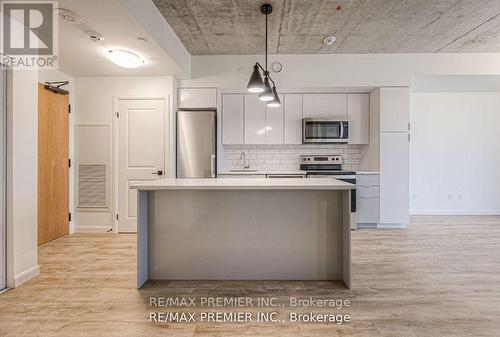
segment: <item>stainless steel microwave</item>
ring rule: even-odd
[[[303,140],[303,144],[320,143],[349,143],[349,121],[344,118],[303,118],[303,130],[302,134]]]

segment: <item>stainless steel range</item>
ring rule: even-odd
[[[307,178],[323,178],[328,177],[333,178],[356,185],[356,172],[344,170],[342,169],[343,161],[342,156],[336,155],[317,155],[309,156],[305,155],[300,157],[300,169],[307,172]],[[356,190],[353,190],[351,194],[351,221],[353,230],[357,228],[356,205]]]

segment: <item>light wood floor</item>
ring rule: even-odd
[[[135,290],[135,235],[71,235],[42,246],[39,250],[40,276],[20,287],[0,295],[0,336],[268,336],[464,336],[500,336],[500,217],[421,217],[413,219],[411,228],[406,230],[357,231],[353,233],[353,290],[347,290],[335,282],[158,282],[149,284],[142,290]],[[291,296],[350,299],[353,305],[340,313],[352,315],[352,322],[341,326],[322,324],[165,324],[152,324],[148,322],[149,312],[148,297],[159,296],[275,296],[284,302]],[[324,309],[300,310],[300,312],[332,312]],[[283,316],[292,309],[286,308],[278,310]]]

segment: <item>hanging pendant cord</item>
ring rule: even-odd
[[[267,78],[268,66],[268,15],[266,12],[265,19],[265,62],[266,76]]]

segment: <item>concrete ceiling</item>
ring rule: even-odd
[[[270,40],[269,47],[271,53],[285,54],[346,53],[423,53],[446,52],[500,52],[500,0],[275,0],[269,1],[275,9],[269,17]],[[259,9],[264,0],[152,0],[192,55],[263,54],[264,42],[264,18]],[[323,44],[324,37],[334,35],[338,41],[329,47]]]
[[[59,20],[59,69],[73,76],[137,76],[170,75],[179,73],[179,68],[137,21],[131,16],[118,0],[58,0],[59,8],[64,8],[75,12],[83,18],[83,24],[77,25],[69,23],[61,18]],[[145,60],[145,65],[136,69],[128,69],[119,67],[107,59],[106,54],[109,49],[125,49],[135,52]],[[104,42],[92,42],[86,32],[95,31],[104,34]],[[148,42],[144,43],[138,40],[139,37],[146,38]]]

